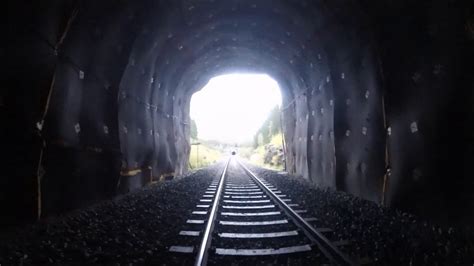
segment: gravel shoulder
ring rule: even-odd
[[[334,229],[334,240],[351,240],[348,252],[361,258],[368,258],[375,265],[474,265],[474,234],[471,230],[437,225],[410,214],[382,207],[373,202],[361,199],[346,193],[329,189],[318,188],[305,179],[294,177],[284,173],[248,165],[252,171],[274,185],[297,203],[306,208],[311,216],[318,218],[318,226]]]
[[[168,246],[172,244],[179,231],[207,186],[211,183],[212,178],[221,171],[222,165],[218,164],[214,166],[194,172],[171,181],[151,185],[113,200],[103,202],[83,210],[73,212],[60,217],[39,222],[35,224],[15,229],[0,235],[0,265],[25,265],[54,264],[58,265],[113,264],[125,265],[134,264],[167,264],[164,260],[168,254]]]
[[[189,217],[199,199],[214,178],[221,173],[223,165],[219,164],[200,170],[174,180],[151,185],[113,200],[105,201],[94,206],[58,217],[14,229],[9,232],[0,234],[0,265],[93,265],[171,265],[176,261],[170,260],[169,247],[179,242],[178,234]],[[265,179],[307,210],[309,215],[318,218],[318,227],[326,227],[335,230],[330,240],[350,240],[351,244],[347,252],[360,258],[369,258],[373,265],[472,265],[474,261],[474,232],[451,227],[439,226],[409,214],[381,207],[375,203],[358,198],[342,192],[318,188],[306,180],[278,172],[250,166],[257,175]]]

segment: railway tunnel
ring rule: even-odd
[[[266,73],[277,81],[282,91],[283,104],[283,129],[288,172],[305,179],[317,186],[342,191],[391,208],[404,210],[442,223],[472,224],[474,204],[472,171],[473,153],[473,65],[474,19],[469,1],[216,1],[157,1],[51,1],[11,1],[7,6],[6,22],[3,26],[8,37],[2,44],[3,72],[3,88],[0,93],[3,161],[0,191],[2,223],[9,225],[56,215],[138,189],[166,175],[180,176],[186,173],[190,149],[190,97],[214,76],[236,72]]]

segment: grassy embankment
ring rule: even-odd
[[[272,160],[273,165],[264,163],[265,151],[265,145],[261,145],[256,148],[250,146],[240,147],[235,149],[227,147],[227,148],[220,147],[217,145],[203,141],[199,141],[193,140],[192,143],[200,142],[202,144],[198,145],[192,145],[191,148],[189,165],[190,169],[195,169],[208,166],[221,160],[231,150],[237,150],[239,157],[244,159],[255,165],[266,168],[277,170],[283,170],[284,166],[278,163],[277,156],[274,156]],[[275,147],[282,147],[282,134],[278,133],[272,137],[270,141],[267,145],[272,145]],[[199,145],[199,160],[198,159],[198,148]]]
[[[190,154],[189,165],[190,169],[194,169],[204,167],[212,164],[218,162],[222,158],[223,152],[219,148],[201,141],[200,140],[201,145],[191,145],[191,150]],[[198,142],[193,140],[192,143]],[[198,151],[199,153],[199,159],[198,156]]]

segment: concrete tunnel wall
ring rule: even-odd
[[[12,223],[44,217],[87,205],[143,186],[165,174],[179,175],[187,171],[189,149],[189,98],[213,76],[238,71],[267,73],[279,82],[282,91],[285,146],[288,170],[321,186],[342,190],[366,199],[442,221],[467,223],[473,219],[474,199],[471,192],[474,184],[469,166],[473,160],[473,112],[472,73],[474,28],[472,10],[467,1],[377,1],[244,1],[50,1],[32,2],[13,1],[7,5],[8,14],[5,26],[9,41],[5,42],[3,55],[8,63],[0,102],[5,165],[0,183],[1,210],[7,218],[3,223]]]

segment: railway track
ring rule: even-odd
[[[172,246],[168,249],[178,258],[179,264],[186,265],[224,265],[228,263],[232,265],[250,264],[306,265],[356,265],[356,263],[340,250],[337,243],[331,242],[323,233],[332,231],[327,228],[314,228],[311,223],[318,218],[306,216],[307,210],[303,209],[273,185],[260,178],[235,158],[231,157],[226,163],[221,175],[213,180],[192,212],[190,217],[179,233],[180,244]]]

